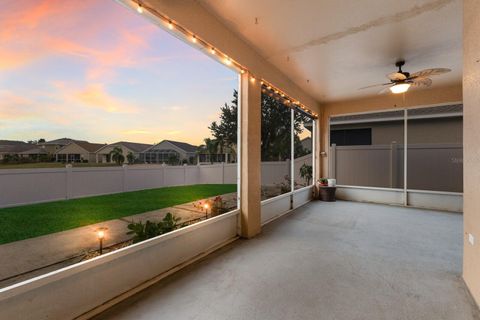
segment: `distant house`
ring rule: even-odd
[[[215,153],[211,153],[205,145],[201,145],[198,149],[197,156],[197,162],[200,164],[223,163],[221,162],[230,163],[236,163],[236,152],[235,148],[230,147],[226,146],[220,149]]]
[[[152,146],[140,154],[140,161],[147,163],[171,163],[172,161],[177,163],[188,162],[194,162],[196,158],[197,154],[198,147],[187,143],[169,140],[164,140],[159,143]],[[174,158],[177,161],[173,161]]]
[[[55,154],[55,160],[58,162],[96,162],[96,152],[107,144],[90,143],[85,141],[78,141],[74,140],[68,144],[58,150]]]
[[[4,160],[8,156],[20,158],[27,158],[38,159],[40,155],[46,154],[35,145],[21,141],[5,140],[0,140],[0,160]]]
[[[50,160],[50,159],[46,150],[37,146],[32,146],[34,147],[18,153],[18,154],[20,158],[28,158],[34,160]]]
[[[42,148],[49,154],[54,155],[58,150],[74,141],[87,142],[87,141],[80,140],[76,140],[69,138],[62,138],[53,140],[49,141],[43,142],[36,144],[41,148]]]
[[[153,146],[151,144],[147,144],[122,141],[106,145],[99,149],[96,153],[96,163],[109,163],[113,162],[111,158],[111,153],[113,149],[117,147],[121,149],[123,154],[125,158],[125,163],[129,163],[128,162],[127,154],[131,153],[134,155],[135,159],[139,159],[141,153]]]

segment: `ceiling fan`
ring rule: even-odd
[[[378,93],[381,94],[389,91],[395,94],[407,92],[411,86],[416,87],[420,87],[422,86],[427,87],[431,86],[432,80],[428,77],[438,75],[452,71],[446,68],[439,68],[425,69],[411,74],[407,72],[402,71],[402,66],[406,65],[404,60],[400,60],[394,64],[398,67],[398,71],[388,74],[387,77],[391,81],[388,83],[378,84],[360,88],[359,90],[362,89],[387,86]]]

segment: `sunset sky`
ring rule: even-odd
[[[149,22],[141,15],[124,7],[112,0],[86,0],[76,1],[54,0],[3,0],[0,20],[0,140],[33,140],[44,138],[48,140],[65,137],[101,143],[110,143],[122,140],[127,141],[153,143],[166,139],[177,140],[197,144],[210,135],[207,126],[218,117],[220,107],[231,100],[233,91],[238,85],[237,74]]]

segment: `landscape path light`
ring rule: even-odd
[[[109,229],[105,227],[101,227],[97,229],[96,232],[97,239],[99,240],[99,250],[100,256],[103,252],[103,241],[105,237],[106,231]]]
[[[204,204],[205,214],[205,219],[209,218],[208,217],[208,214],[209,204],[207,203]]]

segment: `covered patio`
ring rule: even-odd
[[[237,241],[178,273],[123,302],[94,319],[180,319],[390,319],[477,319],[480,315],[461,278],[462,266],[462,216],[457,214],[384,205],[339,201],[335,203],[312,202],[267,225],[261,235],[250,241]]]
[[[420,319],[480,320],[480,187],[480,111],[480,1],[472,0],[355,1],[225,1],[117,0],[122,5],[239,74],[236,159],[237,207],[232,211],[0,290],[0,317],[30,319]],[[283,112],[290,121],[280,121],[289,133],[283,149],[265,158],[262,126],[265,100],[278,101],[277,113]],[[337,203],[317,202],[320,180],[337,179]],[[267,184],[265,162],[283,167],[271,170],[279,180]],[[308,162],[302,160],[296,146],[303,141],[309,144]],[[307,127],[310,137],[296,136],[295,125]],[[435,81],[414,82],[426,69]],[[415,76],[396,68],[402,60]],[[302,185],[294,182],[302,167]],[[266,186],[277,191],[267,197]],[[395,86],[401,85],[405,91],[395,93]],[[383,88],[369,87],[377,82]]]

